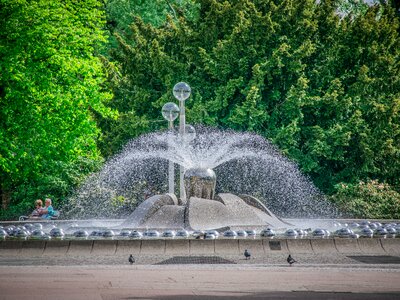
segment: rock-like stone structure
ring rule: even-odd
[[[184,177],[187,202],[179,202],[176,196],[172,194],[154,195],[142,203],[138,207],[126,220],[122,225],[127,227],[142,228],[184,228],[190,230],[205,230],[223,228],[240,228],[263,227],[286,228],[289,224],[274,215],[261,201],[249,195],[241,195],[239,196],[227,193],[215,195],[216,177],[214,171],[210,169],[206,169],[197,168],[187,170]]]

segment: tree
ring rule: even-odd
[[[73,1],[47,1],[43,0],[29,1],[0,0],[0,156],[0,178],[4,209],[9,205],[14,209],[2,211],[2,215],[11,217],[25,212],[35,198],[50,196],[60,200],[88,173],[94,170],[101,160],[96,141],[100,133],[93,118],[93,113],[108,115],[113,114],[105,105],[111,98],[110,94],[103,89],[104,74],[100,60],[94,56],[95,50],[105,39],[103,28],[105,21],[100,2],[95,0]]]

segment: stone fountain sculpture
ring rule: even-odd
[[[174,194],[168,193],[160,195],[155,195],[140,204],[136,210],[135,210],[122,225],[137,228],[184,228],[188,230],[205,230],[223,228],[244,228],[265,227],[284,228],[290,225],[276,216],[259,200],[249,195],[236,195],[228,193],[223,193],[215,195],[216,177],[215,172],[211,169],[193,168],[186,170],[184,177],[186,196],[188,200],[185,202],[177,198]]]

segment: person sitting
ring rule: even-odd
[[[55,212],[52,206],[52,200],[50,198],[46,198],[45,201],[45,207],[40,211],[40,215],[42,219],[51,219],[55,214]]]
[[[35,201],[35,208],[30,215],[29,218],[37,218],[41,216],[41,212],[43,209],[43,203],[41,199],[39,199]]]

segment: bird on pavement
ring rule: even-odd
[[[244,255],[246,258],[246,260],[250,258],[251,257],[251,253],[246,249],[245,248]]]
[[[132,265],[134,262],[135,264],[135,259],[131,253],[128,259],[129,263]]]
[[[293,263],[298,262],[292,258],[290,254],[289,255],[287,259],[287,263],[288,262],[291,267]]]

